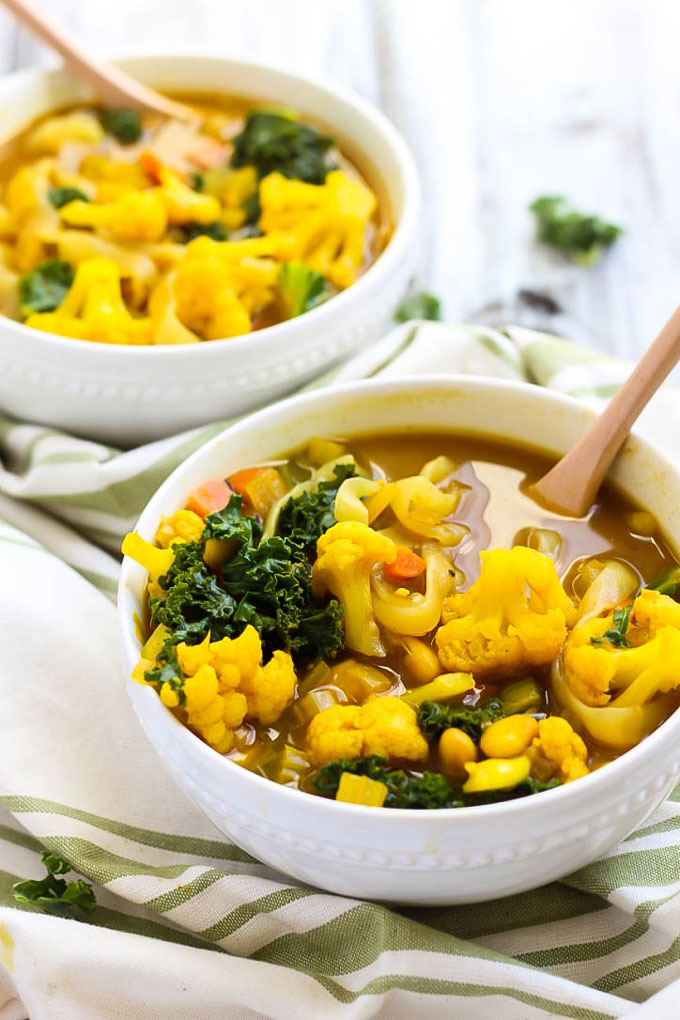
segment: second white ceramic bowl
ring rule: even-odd
[[[118,593],[124,670],[134,708],[144,730],[181,789],[231,839],[269,865],[313,885],[350,896],[407,903],[448,904],[480,901],[516,893],[559,878],[599,857],[626,836],[661,803],[675,783],[680,769],[680,711],[630,752],[583,779],[536,796],[500,804],[460,809],[415,811],[369,808],[330,801],[275,784],[223,758],[181,725],[163,705],[155,691],[128,679],[141,651],[133,620],[142,614],[143,568],[125,559]],[[153,497],[138,521],[140,535],[152,541],[161,517],[183,507],[191,490],[202,482],[300,447],[313,435],[351,435],[386,432],[457,432],[484,436],[534,447],[539,436],[543,450],[558,456],[570,448],[593,419],[593,413],[574,400],[529,385],[469,377],[359,383],[288,400],[251,417],[215,438],[178,468]],[[625,494],[653,513],[677,555],[680,536],[680,472],[661,453],[637,436],[629,437],[609,476]]]
[[[414,163],[405,142],[386,117],[369,104],[335,85],[324,84],[260,64],[220,58],[155,56],[121,60],[118,64],[136,78],[162,91],[233,95],[295,108],[325,127],[376,188],[395,231],[381,256],[353,286],[307,314],[242,337],[185,345],[137,347],[86,342],[50,335],[0,317],[0,409],[18,417],[122,445],[132,445],[213,421],[233,417],[291,391],[384,332],[413,273],[416,260],[420,190]],[[39,115],[89,97],[64,71],[26,71],[0,80],[3,136],[11,136]]]

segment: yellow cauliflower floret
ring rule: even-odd
[[[200,341],[200,337],[184,325],[180,320],[177,314],[176,301],[173,288],[176,275],[173,270],[163,276],[151,292],[148,303],[148,311],[151,318],[154,340],[158,344],[195,343]]]
[[[645,704],[657,694],[666,693],[680,686],[680,606],[673,599],[656,591],[644,589],[632,603],[629,622],[620,640],[613,613],[620,617],[621,609],[612,611],[605,616],[591,618],[576,626],[565,645],[563,659],[564,678],[572,693],[583,703],[590,706],[612,705],[619,708]],[[608,634],[615,639],[609,641]]]
[[[390,539],[380,535],[367,525],[357,521],[344,521],[333,526],[317,540],[317,558],[313,568],[313,585],[318,594],[330,592],[338,598],[344,609],[345,646],[368,655],[384,656],[385,654],[374,612],[371,589],[371,570],[379,564],[395,562],[397,551],[395,543]]]
[[[528,548],[516,547],[510,550],[497,549],[481,552],[481,577],[466,591],[444,601],[443,624],[437,632],[436,641],[440,660],[446,670],[472,672],[476,677],[491,674],[510,675],[528,667],[546,665],[556,658],[566,637],[567,629],[574,621],[575,610],[560,583],[554,563],[550,557]]]
[[[367,225],[376,208],[376,197],[366,186],[339,170],[329,172],[324,185],[315,185],[285,177],[279,173],[271,173],[261,181],[259,194],[262,211],[259,226],[265,234],[276,238],[280,257],[287,261],[299,261],[325,276],[341,290],[354,282],[364,263]]]
[[[99,342],[140,344],[151,343],[150,319],[134,318],[129,312],[123,300],[120,285],[120,272],[116,264],[104,258],[94,258],[84,261],[78,266],[73,284],[59,308],[55,312],[32,314],[26,321],[27,326],[64,336]]]
[[[376,754],[390,758],[417,762],[426,759],[428,752],[428,745],[418,726],[416,711],[398,697],[386,696],[369,700],[363,706],[335,705],[320,712],[312,718],[308,728],[306,742],[311,761],[317,767],[339,758],[357,758],[365,755]]]
[[[198,237],[187,245],[186,252],[176,269],[172,290],[177,318],[187,327],[207,340],[241,335],[251,330],[251,316],[269,305],[274,298],[278,275],[278,264],[266,256],[273,250],[271,243],[265,237],[231,242],[217,242],[207,237]]]
[[[187,542],[200,542],[205,526],[205,521],[193,511],[187,510],[179,510],[169,517],[163,518],[155,536],[155,541],[160,547],[166,549],[176,541]]]
[[[95,144],[99,143],[104,137],[104,131],[98,118],[93,114],[86,111],[76,111],[71,113],[51,117],[45,120],[32,130],[29,134],[26,141],[27,147],[34,152],[42,151],[54,153],[58,152],[63,143],[70,141],[85,142]]]
[[[255,674],[241,679],[240,688],[248,698],[248,715],[264,725],[270,725],[277,720],[294,695],[296,683],[296,675],[290,655],[282,651],[274,651],[271,660]]]
[[[163,236],[167,227],[167,218],[166,209],[157,189],[123,191],[112,203],[99,204],[77,200],[70,202],[61,209],[61,218],[68,226],[87,227],[102,231],[117,240],[126,241],[155,242]]]
[[[9,212],[15,224],[21,224],[27,216],[40,208],[49,208],[47,193],[52,184],[52,175],[54,167],[54,159],[44,158],[20,167],[9,180],[5,193],[5,201]],[[55,210],[54,215],[58,218]]]
[[[182,261],[178,267],[172,289],[177,317],[185,327],[207,340],[226,338],[245,334],[251,331],[250,315],[233,288],[229,274],[214,260],[191,259]]]
[[[585,743],[565,719],[555,715],[538,722],[538,733],[526,753],[531,763],[531,776],[544,782],[557,777],[563,784],[587,775],[589,771],[587,763],[588,752]]]
[[[166,167],[161,167],[158,174],[160,181],[160,187],[154,190],[163,204],[167,213],[167,218],[171,224],[179,225],[193,222],[204,224],[215,222],[219,218],[221,210],[218,200],[214,196],[198,193],[188,186],[177,173]]]
[[[184,690],[189,724],[209,743],[222,749],[229,740],[228,731],[239,727],[245,717],[266,726],[276,722],[295,694],[296,676],[291,658],[286,652],[276,651],[263,667],[261,641],[256,629],[248,625],[239,637],[232,639],[227,637],[215,642],[208,636],[198,645],[177,644],[176,650],[177,659],[185,677]]]

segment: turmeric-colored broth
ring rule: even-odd
[[[203,531],[202,515],[210,523],[215,492],[225,491],[222,505],[237,493],[242,500],[241,519],[254,515],[264,522],[266,539],[271,520],[280,522],[276,508],[300,493],[292,486],[316,470],[315,479],[332,478],[337,456],[357,469],[351,485],[360,485],[359,507],[371,508],[371,500],[415,479],[435,500],[452,499],[456,509],[440,518],[416,516],[417,503],[409,504],[413,527],[400,516],[394,495],[367,525],[350,523],[359,520],[342,494],[347,480],[338,489],[330,518],[317,545],[308,552],[316,597],[336,596],[345,607],[341,575],[353,568],[340,565],[335,581],[324,579],[323,561],[335,532],[339,541],[391,543],[423,563],[420,573],[404,581],[377,558],[371,572],[372,603],[366,603],[366,616],[372,616],[373,638],[382,649],[374,654],[350,645],[348,612],[343,618],[346,645],[335,654],[295,659],[295,675],[288,702],[282,702],[276,718],[258,719],[254,701],[231,735],[215,729],[213,708],[185,709],[168,686],[165,703],[204,740],[242,766],[275,781],[316,794],[320,766],[333,759],[317,740],[320,718],[331,717],[337,706],[364,706],[388,696],[392,705],[408,703],[413,709],[406,721],[412,748],[403,755],[387,753],[389,769],[404,769],[411,778],[437,772],[462,785],[466,773],[453,776],[451,763],[442,748],[445,739],[463,739],[454,726],[433,738],[421,721],[420,705],[411,698],[441,683],[453,684],[454,695],[438,692],[433,697],[444,704],[482,709],[501,701],[505,718],[521,729],[527,726],[536,737],[523,754],[532,759],[530,782],[538,782],[535,792],[557,782],[568,782],[604,765],[645,735],[677,706],[677,680],[661,680],[657,696],[642,696],[647,728],[618,733],[612,726],[605,708],[609,700],[637,703],[624,687],[632,679],[614,680],[608,694],[603,681],[593,680],[593,690],[582,687],[590,682],[589,670],[577,665],[566,686],[581,699],[574,710],[555,689],[573,667],[566,651],[581,633],[586,655],[600,671],[623,652],[631,663],[647,641],[651,647],[663,625],[671,659],[680,643],[680,608],[669,595],[644,590],[677,564],[654,519],[611,488],[603,487],[596,504],[584,519],[564,518],[539,506],[527,494],[527,487],[547,470],[549,460],[534,450],[445,433],[425,434],[407,433],[315,441],[288,457],[239,472],[208,484],[211,493],[199,492],[190,498],[185,520],[176,514],[160,525],[157,540],[171,559],[174,542],[191,541]],[[528,599],[522,612],[536,621],[539,652],[529,650],[532,638],[524,636],[527,664],[507,667],[496,638],[489,637],[489,648],[499,661],[484,664],[476,637],[466,639],[470,666],[460,664],[461,650],[443,636],[451,620],[458,621],[475,608],[461,606],[459,594],[494,582],[501,600],[505,597],[503,576],[494,578],[492,566],[480,578],[480,551],[496,550],[488,555],[505,557],[508,590],[517,584],[510,574],[527,570],[526,588],[517,597]],[[397,619],[390,607],[428,603],[430,582],[430,555],[450,574],[448,594],[438,606],[431,630],[414,639],[385,619]],[[488,803],[488,797],[505,800],[503,787],[489,786],[484,767],[515,768],[527,758],[508,752],[509,758],[489,749],[494,727],[485,722],[474,756],[469,771],[478,770],[478,784],[467,803]],[[134,536],[125,551],[150,569],[152,594],[163,596],[163,579],[151,561],[157,553]],[[585,610],[606,578],[623,589],[589,615]],[[505,702],[518,683],[533,690],[533,706],[506,709]],[[218,585],[234,551],[231,545],[221,553],[213,538],[205,546],[206,562],[221,554],[225,567],[215,567]],[[369,799],[383,783],[362,779],[370,788],[337,797],[367,804],[382,803],[380,789],[377,802]],[[160,645],[153,635],[136,673],[137,679],[150,683],[148,671]],[[557,734],[542,730],[543,722],[562,717],[561,748],[549,750]],[[510,616],[505,640],[514,641],[513,605],[497,610]],[[643,680],[630,685],[630,692],[663,665],[640,664]],[[223,647],[207,637],[198,653],[207,663],[210,649]],[[428,737],[426,753],[412,751],[423,738],[415,726],[416,714],[423,734]],[[426,519],[433,528],[428,540],[416,533]],[[540,641],[553,641],[549,661],[540,651]],[[551,636],[552,619],[561,620],[562,637]],[[604,706],[596,724],[587,721],[597,705]],[[338,745],[346,751],[334,757],[346,759],[348,744],[342,734]],[[190,647],[178,657],[189,664],[195,653]],[[252,691],[253,681],[246,680],[239,690]],[[488,623],[480,622],[480,634],[490,634]],[[377,612],[381,598],[388,609]],[[423,807],[430,803],[405,804]],[[585,617],[578,617],[583,604]],[[196,661],[189,671],[196,674]]]
[[[204,95],[178,97],[196,108],[202,119],[196,127],[151,114],[141,116],[139,138],[127,142],[114,135],[96,107],[79,106],[44,115],[0,149],[0,313],[37,329],[87,341],[130,344],[191,343],[240,335],[301,315],[352,284],[375,260],[389,239],[390,226],[384,200],[370,178],[334,143],[317,157],[315,177],[308,162],[291,159],[274,172],[256,161],[233,163],[236,141],[248,129],[249,115],[272,114],[315,133],[310,144],[333,133],[291,110],[246,99]],[[64,201],[64,189],[76,189],[70,201]],[[48,264],[58,259],[60,271]]]

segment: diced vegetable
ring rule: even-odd
[[[257,474],[243,486],[243,493],[255,511],[260,517],[264,518],[275,504],[286,493],[286,487],[280,474],[275,468],[271,467],[263,470]]]
[[[194,511],[204,518],[213,513],[226,508],[233,491],[224,479],[213,479],[196,488],[190,495],[187,502],[187,508]]]
[[[412,579],[419,576],[425,571],[426,565],[425,560],[411,549],[405,546],[397,546],[397,553],[395,561],[390,564],[386,563],[383,567],[383,572],[386,577],[396,580],[407,579]]]
[[[442,674],[430,682],[419,687],[410,690],[402,695],[402,700],[415,707],[419,707],[426,701],[434,702],[446,701],[459,696],[473,689],[475,685],[474,678],[470,673],[456,673]]]
[[[319,438],[313,438],[308,444],[305,450],[305,456],[309,463],[315,467],[319,467],[346,454],[347,450],[345,445],[334,440]]]
[[[250,468],[241,470],[234,473],[228,477],[228,483],[232,490],[240,495],[244,495],[247,485],[251,483],[265,469],[259,468]]]
[[[151,150],[146,150],[140,153],[139,162],[143,169],[154,184],[160,184],[163,169],[163,165],[161,161]]]
[[[291,711],[296,725],[301,726],[307,725],[315,715],[334,705],[342,703],[336,691],[330,688],[325,688],[312,691],[296,701]]]
[[[343,802],[375,807],[381,807],[384,803],[388,793],[388,786],[384,783],[365,776],[359,776],[345,771],[341,776],[335,800]]]
[[[544,687],[533,678],[524,678],[509,683],[504,686],[500,694],[500,701],[505,715],[513,715],[521,713],[543,713],[547,707],[547,695]]]

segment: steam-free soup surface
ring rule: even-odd
[[[542,509],[525,492],[546,471],[549,461],[533,451],[439,432],[314,441],[291,456],[214,480],[187,505],[209,562],[225,539],[232,543],[214,569],[217,583],[237,598],[241,622],[226,630],[214,619],[176,646],[179,673],[197,668],[191,641],[204,640],[201,663],[219,663],[218,634],[230,635],[229,655],[259,628],[264,657],[286,654],[288,696],[280,699],[274,713],[245,706],[254,680],[245,680],[244,714],[229,732],[189,707],[195,677],[180,677],[166,703],[200,736],[239,764],[278,782],[357,803],[409,807],[463,806],[529,795],[581,777],[637,743],[676,707],[680,660],[680,606],[673,600],[677,590],[676,562],[651,515],[606,487],[587,517],[576,521]],[[238,570],[243,527],[257,531],[252,546],[255,559],[270,541],[304,545],[302,570],[312,581],[297,602],[309,599],[305,617],[278,627]],[[173,626],[165,607],[175,595],[152,581],[150,629]],[[159,528],[158,543],[176,556],[190,524],[172,518]],[[137,677],[162,688],[147,659],[161,648],[153,636]],[[144,563],[144,551],[130,546],[128,552]],[[189,700],[180,704],[182,684],[189,684]],[[169,662],[167,646],[155,663]],[[243,636],[246,618],[255,625]]]
[[[42,118],[0,151],[0,313],[47,332],[89,341],[128,344],[191,343],[240,335],[303,314],[352,285],[380,253],[390,233],[375,191],[328,133],[290,110],[266,109],[241,100],[187,97],[201,117],[194,125],[155,115],[80,107]]]

